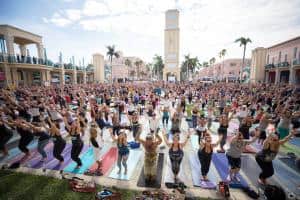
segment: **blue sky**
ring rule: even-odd
[[[83,57],[89,63],[92,54],[97,52],[106,55],[106,45],[115,44],[117,49],[122,51],[125,56],[137,56],[147,61],[151,61],[154,54],[163,55],[164,12],[168,9],[176,8],[180,10],[180,46],[181,62],[184,55],[189,53],[193,56],[198,56],[201,62],[207,61],[212,57],[217,57],[219,51],[224,48],[228,51],[227,58],[242,57],[242,49],[232,41],[241,36],[250,37],[254,43],[249,45],[246,56],[250,57],[252,49],[259,46],[267,47],[271,45],[300,35],[300,0],[294,0],[186,0],[1,0],[0,9],[0,24],[9,24],[43,36],[44,45],[47,50],[48,57],[57,62],[59,51],[63,53],[64,61],[68,61],[74,54],[76,62]],[[30,50],[34,48],[31,45]]]

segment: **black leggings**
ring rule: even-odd
[[[266,179],[270,177],[274,174],[274,170],[273,165],[271,160],[271,162],[267,162],[263,160],[257,156],[255,157],[256,161],[262,170],[263,171],[259,174],[259,178],[262,179]]]
[[[6,131],[6,132],[1,134],[0,137],[0,150],[4,150],[4,148],[6,144],[11,138],[13,135],[11,132]]]
[[[211,158],[212,158],[211,154],[203,154],[201,150],[198,150],[198,156],[201,166],[201,172],[202,176],[206,176],[208,173],[210,168]]]
[[[25,136],[21,136],[18,147],[23,153],[27,153],[29,152],[29,148],[28,150],[27,146],[33,139],[33,135],[30,134],[29,136],[29,134]]]
[[[81,141],[80,143],[74,144],[72,145],[71,154],[71,159],[76,162],[78,166],[81,166],[82,165],[81,158],[80,160],[79,156],[83,147],[83,143]]]
[[[64,149],[66,145],[66,142],[57,142],[54,144],[53,153],[54,157],[61,162],[65,161],[64,160],[64,159],[61,154]]]
[[[168,125],[169,116],[164,116],[162,117],[162,121],[163,125],[165,123]]]
[[[220,146],[223,148],[226,143],[227,137],[227,127],[220,127],[218,130],[218,134],[223,136],[220,143]]]

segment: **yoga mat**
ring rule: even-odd
[[[174,175],[172,171],[171,164],[171,162],[169,156],[167,158],[167,164],[165,173],[164,182],[167,183],[174,183]],[[183,170],[183,164],[184,160],[183,160],[180,166],[180,170],[178,176],[177,176],[180,182],[186,183],[188,182],[187,179],[187,175],[185,174],[185,170]]]
[[[101,160],[102,164],[102,168],[107,164],[105,163],[104,163],[103,159],[104,157],[113,147],[108,150],[108,146],[106,145],[104,145],[101,150],[100,153],[100,158],[97,159]],[[97,170],[98,166],[98,163],[97,165],[96,160],[94,163],[89,169],[90,172],[95,172]]]
[[[298,147],[299,149],[300,147],[300,138],[298,137],[294,137],[296,138],[292,138],[289,142],[289,143]]]
[[[82,174],[94,163],[95,163],[94,157],[93,150],[92,148],[88,148],[87,152],[81,154],[80,158],[82,162],[82,166],[78,169],[76,169],[77,164],[74,161],[67,166],[64,170],[66,172],[68,172],[78,174]]]
[[[3,164],[12,159],[20,154],[23,154],[18,147],[16,147],[14,148],[9,150],[9,155],[5,157],[1,157],[0,159],[0,163],[4,163]],[[37,140],[33,140],[28,146],[28,150],[29,149],[31,150],[37,147]]]
[[[201,177],[202,179],[201,170],[201,165],[199,160],[198,157],[197,153],[190,153],[189,158],[190,163],[191,167],[191,171],[192,175],[193,185],[196,187],[203,187],[203,183],[201,183]],[[207,186],[206,188],[214,188],[216,187],[218,181],[217,179],[218,175],[214,172],[212,163],[211,163],[209,171],[207,175],[207,177],[209,180],[214,186],[215,187],[212,187],[212,185]]]
[[[197,135],[191,135],[190,139],[191,137],[191,144],[194,150],[195,149],[199,149],[198,137],[200,136]]]
[[[109,176],[110,178],[122,180],[130,180],[131,177],[142,155],[142,151],[140,150],[130,150],[129,156],[127,162],[127,173],[125,176],[124,171],[123,165],[122,168],[121,174],[118,174],[119,169],[117,165],[114,167]]]
[[[162,173],[163,169],[164,155],[163,153],[159,153],[157,163],[156,179],[155,183],[151,183],[150,185],[147,185],[145,181],[144,167],[143,165],[142,170],[138,180],[137,185],[139,187],[146,187],[157,188],[161,188]]]
[[[33,157],[30,159],[28,161],[26,165],[26,167],[31,167],[37,165],[38,163],[42,163],[40,164],[44,163],[42,161],[42,157],[39,153],[37,156]],[[47,155],[47,159],[46,162],[49,158],[49,155],[53,148],[53,144],[50,140],[49,142],[45,147],[44,149]]]
[[[229,172],[229,167],[227,159],[225,154],[221,153],[214,153],[212,157],[212,160],[220,176],[223,181],[228,181],[225,179],[227,179]],[[233,188],[237,188],[246,187],[249,185],[247,183],[242,176],[238,173],[237,175],[240,180],[240,183],[233,182],[229,183],[229,186]]]
[[[291,170],[280,161],[278,159],[274,159],[276,160],[273,160],[274,174],[279,180],[280,181],[280,185],[287,190],[287,191],[292,192],[298,196],[300,196],[300,191],[298,188],[300,185],[300,174]]]
[[[102,172],[103,174],[107,174],[107,173],[111,168],[116,161],[117,159],[117,153],[118,155],[117,149],[116,147],[112,147],[102,158]]]
[[[299,174],[300,174],[300,169],[296,166],[295,159],[296,158],[284,157],[280,157],[282,158],[277,158],[290,168]]]

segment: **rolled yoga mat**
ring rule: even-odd
[[[142,170],[138,180],[137,185],[139,187],[146,187],[157,188],[161,188],[162,173],[163,169],[164,155],[163,153],[159,153],[157,161],[156,179],[155,183],[152,183],[148,185],[145,181],[144,167],[143,165]]]
[[[84,145],[79,157],[81,159],[82,165],[79,169],[76,169],[77,163],[72,160],[71,161],[63,170],[65,172],[67,172],[79,174],[83,174],[94,162],[93,149],[86,145]]]
[[[225,154],[221,153],[214,153],[212,157],[212,160],[220,176],[223,181],[227,181],[227,179],[229,172],[229,167],[227,158]],[[244,178],[238,173],[237,175],[240,180],[240,182],[231,182],[230,181],[229,186],[233,188],[238,188],[247,187],[248,185]]]
[[[201,187],[207,189],[215,189],[218,182],[218,175],[213,165],[213,163],[210,164],[210,168],[208,173],[207,175],[207,179],[208,177],[209,181],[201,181],[202,176],[201,175],[201,166],[200,162],[198,158],[198,154],[194,152],[195,153],[190,153],[189,158],[191,169],[193,184],[196,187]]]
[[[109,175],[110,178],[122,180],[130,180],[132,175],[135,170],[138,163],[139,162],[142,155],[142,151],[140,150],[130,150],[129,156],[127,162],[127,172],[126,176],[124,173],[124,168],[122,164],[122,169],[121,174],[118,174],[119,169],[117,165],[115,165],[115,166]]]
[[[166,170],[165,173],[164,182],[167,183],[174,183],[174,175],[172,171],[171,162],[169,156],[167,156],[167,164],[165,170]],[[185,174],[185,170],[183,170],[183,165],[184,159],[183,159],[180,166],[180,170],[178,176],[177,176],[179,180],[179,182],[186,183],[187,183],[187,175]]]
[[[4,157],[2,157],[0,158],[0,162],[1,164],[5,164],[6,163],[10,161],[8,160],[15,159],[13,158],[21,154],[24,155],[18,147],[19,146],[15,147],[14,148],[9,150],[9,155]],[[37,147],[37,140],[34,140],[26,147],[31,150]]]

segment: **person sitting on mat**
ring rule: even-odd
[[[251,140],[245,140],[243,136],[243,134],[240,129],[238,133],[236,136],[234,136],[229,145],[229,147],[226,152],[226,157],[227,157],[230,168],[229,170],[229,174],[227,178],[227,181],[231,182],[232,181],[240,182],[240,181],[237,176],[238,173],[241,167],[241,156],[243,151],[246,146],[256,141],[256,140],[259,136],[260,131],[259,133],[258,129],[256,129],[255,135],[253,139]]]
[[[124,174],[126,175],[127,173],[127,161],[129,154],[129,149],[127,145],[127,136],[126,134],[122,129],[117,137],[115,136],[111,133],[111,136],[114,142],[117,142],[118,154],[118,156],[117,165],[119,169],[118,174],[121,174],[121,162],[125,170]]]
[[[180,169],[180,167],[184,154],[183,149],[187,142],[190,137],[190,134],[187,135],[186,140],[182,143],[180,143],[180,135],[179,137],[180,132],[174,132],[173,135],[173,141],[171,144],[168,140],[167,135],[165,132],[163,137],[165,142],[169,148],[169,156],[171,163],[172,171],[174,175],[174,182],[177,183],[179,182],[177,177],[179,173]]]
[[[80,120],[78,117],[73,124],[72,122],[70,133],[72,142],[71,157],[71,159],[77,163],[76,169],[78,169],[82,166],[82,162],[79,156],[83,148],[83,140],[82,142],[80,133],[82,133],[81,127],[80,124]]]
[[[280,140],[279,137],[279,133],[273,130],[273,132],[269,134],[263,144],[263,149],[259,152],[256,154],[255,158],[262,171],[259,175],[258,183],[259,182],[261,184],[266,185],[267,183],[266,179],[270,177],[274,174],[274,170],[272,161],[274,160],[276,156],[279,151],[280,146],[287,142],[290,138],[295,135],[295,131],[293,130],[285,137],[284,138]]]
[[[157,164],[157,147],[161,144],[162,140],[162,138],[156,132],[155,137],[151,134],[149,134],[146,136],[146,140],[141,139],[139,134],[138,138],[137,136],[137,139],[143,146],[145,150],[144,164],[144,168],[145,180],[147,183],[152,183],[156,180]]]
[[[218,141],[216,143],[212,144],[212,139],[210,135],[208,133],[204,138],[204,140],[201,140],[199,145],[198,156],[201,166],[202,181],[208,181],[207,176],[207,175],[209,171],[211,160],[213,152],[213,149],[218,146],[222,139],[222,136],[220,136]]]
[[[91,124],[90,133],[90,143],[91,143],[93,148],[94,158],[97,164],[97,167],[96,172],[100,172],[101,174],[101,165],[100,152],[102,148],[99,144],[98,140],[97,142],[97,137],[98,133],[96,124],[94,123]],[[103,143],[103,138],[101,133],[101,139]]]

